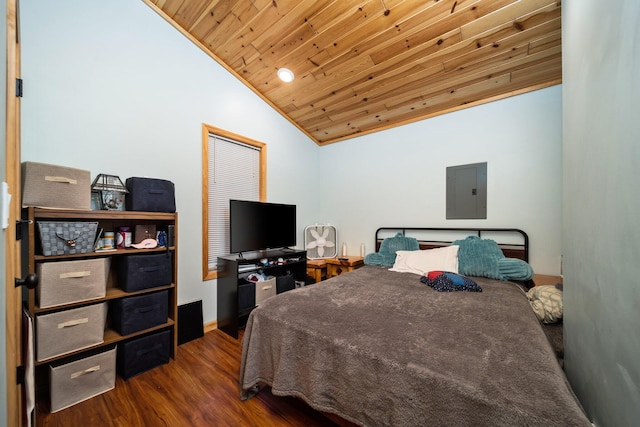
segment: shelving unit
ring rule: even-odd
[[[167,330],[171,331],[170,357],[175,359],[177,341],[177,213],[167,213],[128,211],[94,211],[51,209],[28,207],[23,210],[23,220],[22,253],[23,271],[27,273],[36,273],[38,264],[54,262],[112,257],[112,261],[116,258],[137,254],[163,253],[168,251],[172,253],[172,281],[170,285],[155,287],[134,292],[126,292],[118,287],[116,265],[111,261],[106,286],[106,296],[100,298],[43,308],[38,305],[35,289],[25,289],[24,301],[32,317],[63,311],[133,296],[149,294],[166,290],[168,294],[168,317],[166,323],[124,336],[110,327],[110,316],[108,316],[102,343],[35,362],[36,370],[36,390],[39,395],[46,390],[47,381],[44,373],[45,367],[53,362],[64,362],[103,349],[107,349],[118,343],[158,331]],[[37,221],[83,221],[98,222],[98,229],[116,231],[121,227],[129,227],[133,230],[136,225],[155,225],[157,229],[173,227],[173,245],[164,248],[144,249],[127,248],[101,252],[46,256],[42,255]]]
[[[218,258],[217,310],[217,327],[234,338],[238,338],[238,330],[245,325],[248,317],[255,305],[244,311],[239,313],[239,295],[238,290],[239,286],[248,283],[246,279],[250,274],[262,271],[265,275],[277,277],[290,273],[297,282],[306,282],[306,251],[286,250],[269,250],[244,254],[244,256],[234,254]]]

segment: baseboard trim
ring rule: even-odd
[[[211,321],[213,322],[205,323],[204,326],[204,333],[206,333],[214,330],[217,329],[217,321]]]

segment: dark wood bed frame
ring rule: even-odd
[[[375,237],[375,250],[378,251],[383,240],[388,237],[392,237],[399,232],[408,237],[413,237],[417,239],[421,249],[430,249],[447,246],[451,245],[453,241],[463,239],[469,235],[473,235],[483,238],[488,238],[494,240],[501,249],[506,257],[513,258],[517,258],[529,262],[529,239],[527,234],[522,230],[515,228],[476,228],[472,227],[462,228],[387,227],[381,227],[376,230]]]

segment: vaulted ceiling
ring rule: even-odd
[[[143,0],[318,144],[323,145],[408,123],[456,110],[561,83],[561,0],[539,0]],[[295,81],[288,83],[281,82],[275,74],[280,67],[294,71]]]

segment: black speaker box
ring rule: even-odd
[[[204,334],[202,300],[196,301],[178,306],[178,346],[203,336]]]

